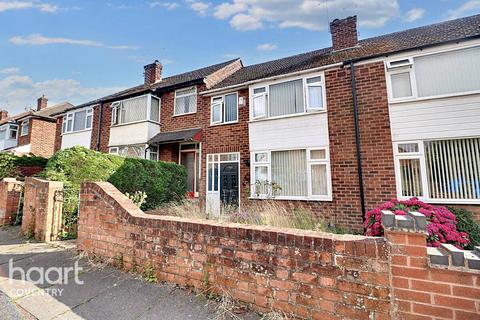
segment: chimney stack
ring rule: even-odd
[[[47,97],[44,96],[46,95],[42,95],[41,97],[37,99],[37,111],[43,110],[43,109],[47,108],[48,101]]]
[[[332,37],[332,45],[334,50],[336,51],[354,47],[358,44],[357,25],[357,15],[351,16],[344,19],[336,19],[330,23],[330,30]]]
[[[158,82],[161,81],[162,77],[162,71],[163,67],[161,63],[157,60],[155,60],[154,63],[144,66],[144,83],[147,84],[153,84]]]
[[[8,111],[4,110],[0,110],[0,121],[5,119],[8,118]]]

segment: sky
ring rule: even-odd
[[[10,1],[0,0],[0,109],[5,109],[14,114],[35,106],[38,97],[45,93],[51,104],[67,101],[77,105],[143,82],[143,66],[157,59],[163,63],[163,77],[240,57],[244,66],[330,46],[331,40],[327,23],[336,18],[342,18],[356,14],[359,22],[359,35],[361,39],[442,21],[480,13],[480,0],[218,0],[112,0],[108,1],[94,0],[20,0]]]

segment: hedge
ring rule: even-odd
[[[475,221],[473,213],[467,210],[459,208],[449,207],[449,210],[456,216],[457,224],[457,230],[468,233],[470,237],[470,241],[469,245],[464,248],[468,250],[473,250],[475,246],[480,246],[480,224]]]
[[[21,177],[22,175],[20,168],[35,167],[39,167],[44,168],[48,160],[42,157],[23,155],[25,156],[16,156],[12,154],[0,152],[0,179],[7,177]]]
[[[65,182],[65,188],[79,190],[81,183],[87,181],[109,181],[123,193],[134,193],[142,190],[147,196],[146,202],[142,205],[142,210],[153,209],[165,203],[182,199],[186,192],[186,172],[183,166],[172,163],[159,162],[141,159],[127,158],[97,152],[81,147],[75,147],[57,152],[48,162],[44,172],[44,177],[50,180]]]

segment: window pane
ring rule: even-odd
[[[320,86],[308,86],[308,90],[309,108],[323,109],[323,96],[322,87]]]
[[[415,71],[417,84],[417,88],[419,97],[438,95],[480,90],[480,47],[459,50],[414,58]]]
[[[406,144],[399,144],[398,147],[398,152],[401,153],[417,153],[419,152],[419,148],[417,143],[408,143]]]
[[[181,155],[181,163],[185,168],[187,172],[187,192],[194,192],[195,180],[195,152],[182,152]]]
[[[196,87],[189,87],[189,88],[177,90],[176,92],[176,96],[178,97],[181,96],[188,95],[196,93]]]
[[[186,96],[178,97],[176,98],[175,113],[176,115],[188,113],[191,113],[195,111],[196,101],[196,95],[188,95],[190,96]]]
[[[88,114],[86,118],[86,129],[88,129],[92,127],[92,118],[93,118],[92,114]]]
[[[150,120],[153,121],[159,122],[160,120],[160,113],[159,109],[160,107],[159,99],[152,97],[151,101],[151,105]]]
[[[235,162],[233,161],[238,161],[238,154],[224,154],[220,155],[220,161],[230,161]]]
[[[126,123],[136,121],[147,120],[147,102],[148,96],[143,96],[141,97],[135,98],[128,100],[122,102],[120,122],[118,123]]]
[[[418,159],[401,159],[400,162],[401,184],[402,186],[402,196],[422,196],[422,185],[421,181],[420,160]]]
[[[264,93],[266,92],[266,88],[264,87],[260,88],[257,88],[253,90],[253,93],[256,94]]]
[[[425,158],[427,169],[427,178],[430,196],[432,199],[480,199],[480,138],[474,138],[470,139],[466,139],[425,142]]]
[[[218,163],[214,163],[214,173],[213,177],[214,181],[213,180],[214,187],[214,191],[218,191],[218,185],[219,169],[219,165]]]
[[[307,84],[316,83],[321,82],[321,78],[322,80],[321,76],[316,77],[307,79]]]
[[[255,193],[261,195],[268,194],[268,187],[266,181],[267,183],[268,177],[268,167],[266,166],[256,166],[255,169],[255,175],[254,179]]]
[[[279,116],[305,112],[304,111],[303,90],[303,83],[302,79],[287,82],[273,85],[271,85],[269,90],[270,96],[270,101],[269,116]]]
[[[268,158],[268,154],[266,153],[256,153],[255,156],[255,162],[267,162]]]
[[[213,189],[213,165],[214,164],[210,163],[208,165],[208,191],[212,191]]]
[[[312,186],[312,195],[328,195],[327,182],[327,168],[326,164],[320,164],[318,165],[316,164],[311,166],[311,172],[312,178],[311,176]]]
[[[412,96],[412,92],[411,85],[410,76],[409,72],[403,72],[405,73],[401,73],[393,74],[391,76],[391,81],[393,98],[397,98],[408,97]]]
[[[224,116],[225,120],[223,121],[228,122],[237,121],[237,94],[231,94],[225,96],[225,114]]]
[[[292,150],[290,151],[280,151],[271,153],[272,160],[271,158],[272,181],[278,184],[281,189],[278,193],[279,196],[307,196],[307,179],[306,156],[305,150]]]
[[[3,128],[0,128],[0,140],[4,140],[6,135],[6,131],[7,131],[5,127],[1,127]]]
[[[67,131],[70,131],[68,132],[72,131],[73,127],[73,119],[71,118],[70,117],[67,121]]]
[[[125,157],[136,158],[144,158],[145,152],[145,148],[142,146],[124,146],[118,148],[118,154]]]
[[[313,160],[322,160],[326,159],[326,150],[311,150],[310,153],[310,159]]]
[[[254,107],[253,112],[253,116],[256,117],[265,116],[266,112],[265,110],[266,104],[266,99],[264,95],[260,95],[262,96],[254,97],[253,99],[253,103]]]
[[[79,111],[74,114],[74,123],[73,130],[75,131],[84,130],[85,128],[85,123],[86,111]]]
[[[212,106],[212,123],[217,123],[222,121],[221,116],[221,111],[222,105],[221,103],[217,103]]]

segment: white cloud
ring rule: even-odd
[[[259,51],[272,51],[277,49],[279,47],[275,44],[270,43],[266,43],[264,44],[258,45],[256,49]]]
[[[11,115],[24,111],[26,107],[33,107],[36,103],[36,98],[44,94],[49,98],[49,103],[53,104],[67,101],[76,104],[82,103],[125,89],[118,87],[85,87],[79,82],[73,79],[55,79],[36,82],[28,76],[16,75],[12,75],[0,80],[0,106],[7,109]]]
[[[466,2],[459,7],[453,10],[448,11],[448,19],[455,19],[469,15],[469,14],[478,13],[477,11],[480,9],[480,0],[471,0]]]
[[[329,25],[329,21],[338,18],[343,18],[352,15],[358,15],[359,20],[359,24],[365,27],[381,27],[391,19],[400,16],[400,7],[397,0],[282,0],[228,0],[214,7],[214,16],[218,19],[230,19],[230,25],[234,28],[240,30],[252,30],[261,28],[266,25],[283,28],[289,28],[293,27],[311,30],[327,30]]]
[[[207,14],[207,10],[211,7],[211,3],[202,2],[202,1],[187,0],[187,1],[189,4],[191,9],[197,12],[201,15],[205,15]]]
[[[168,2],[154,1],[149,4],[151,8],[157,7],[166,8],[164,9],[171,10],[175,9],[179,7],[179,4],[175,2]]]
[[[83,40],[66,38],[58,37],[57,38],[47,37],[40,34],[32,34],[27,36],[15,36],[9,39],[9,42],[15,45],[27,45],[36,46],[54,44],[64,44],[85,46],[100,47],[104,47],[112,49],[121,50],[134,50],[139,48],[135,46],[123,45],[116,45],[110,46],[96,41],[90,40]]]
[[[236,14],[230,21],[230,25],[235,29],[243,31],[254,30],[259,29],[263,27],[263,23],[257,18],[254,16],[246,14]]]
[[[409,22],[413,22],[422,18],[424,17],[425,11],[423,8],[414,8],[406,12],[404,19],[405,21]]]
[[[15,67],[10,67],[6,68],[0,69],[0,74],[15,74],[19,72],[20,70],[19,68]]]
[[[9,10],[14,10],[33,9],[37,9],[43,12],[46,12],[51,13],[55,12],[59,9],[57,5],[47,3],[43,3],[35,1],[0,1],[0,12],[3,12]]]

